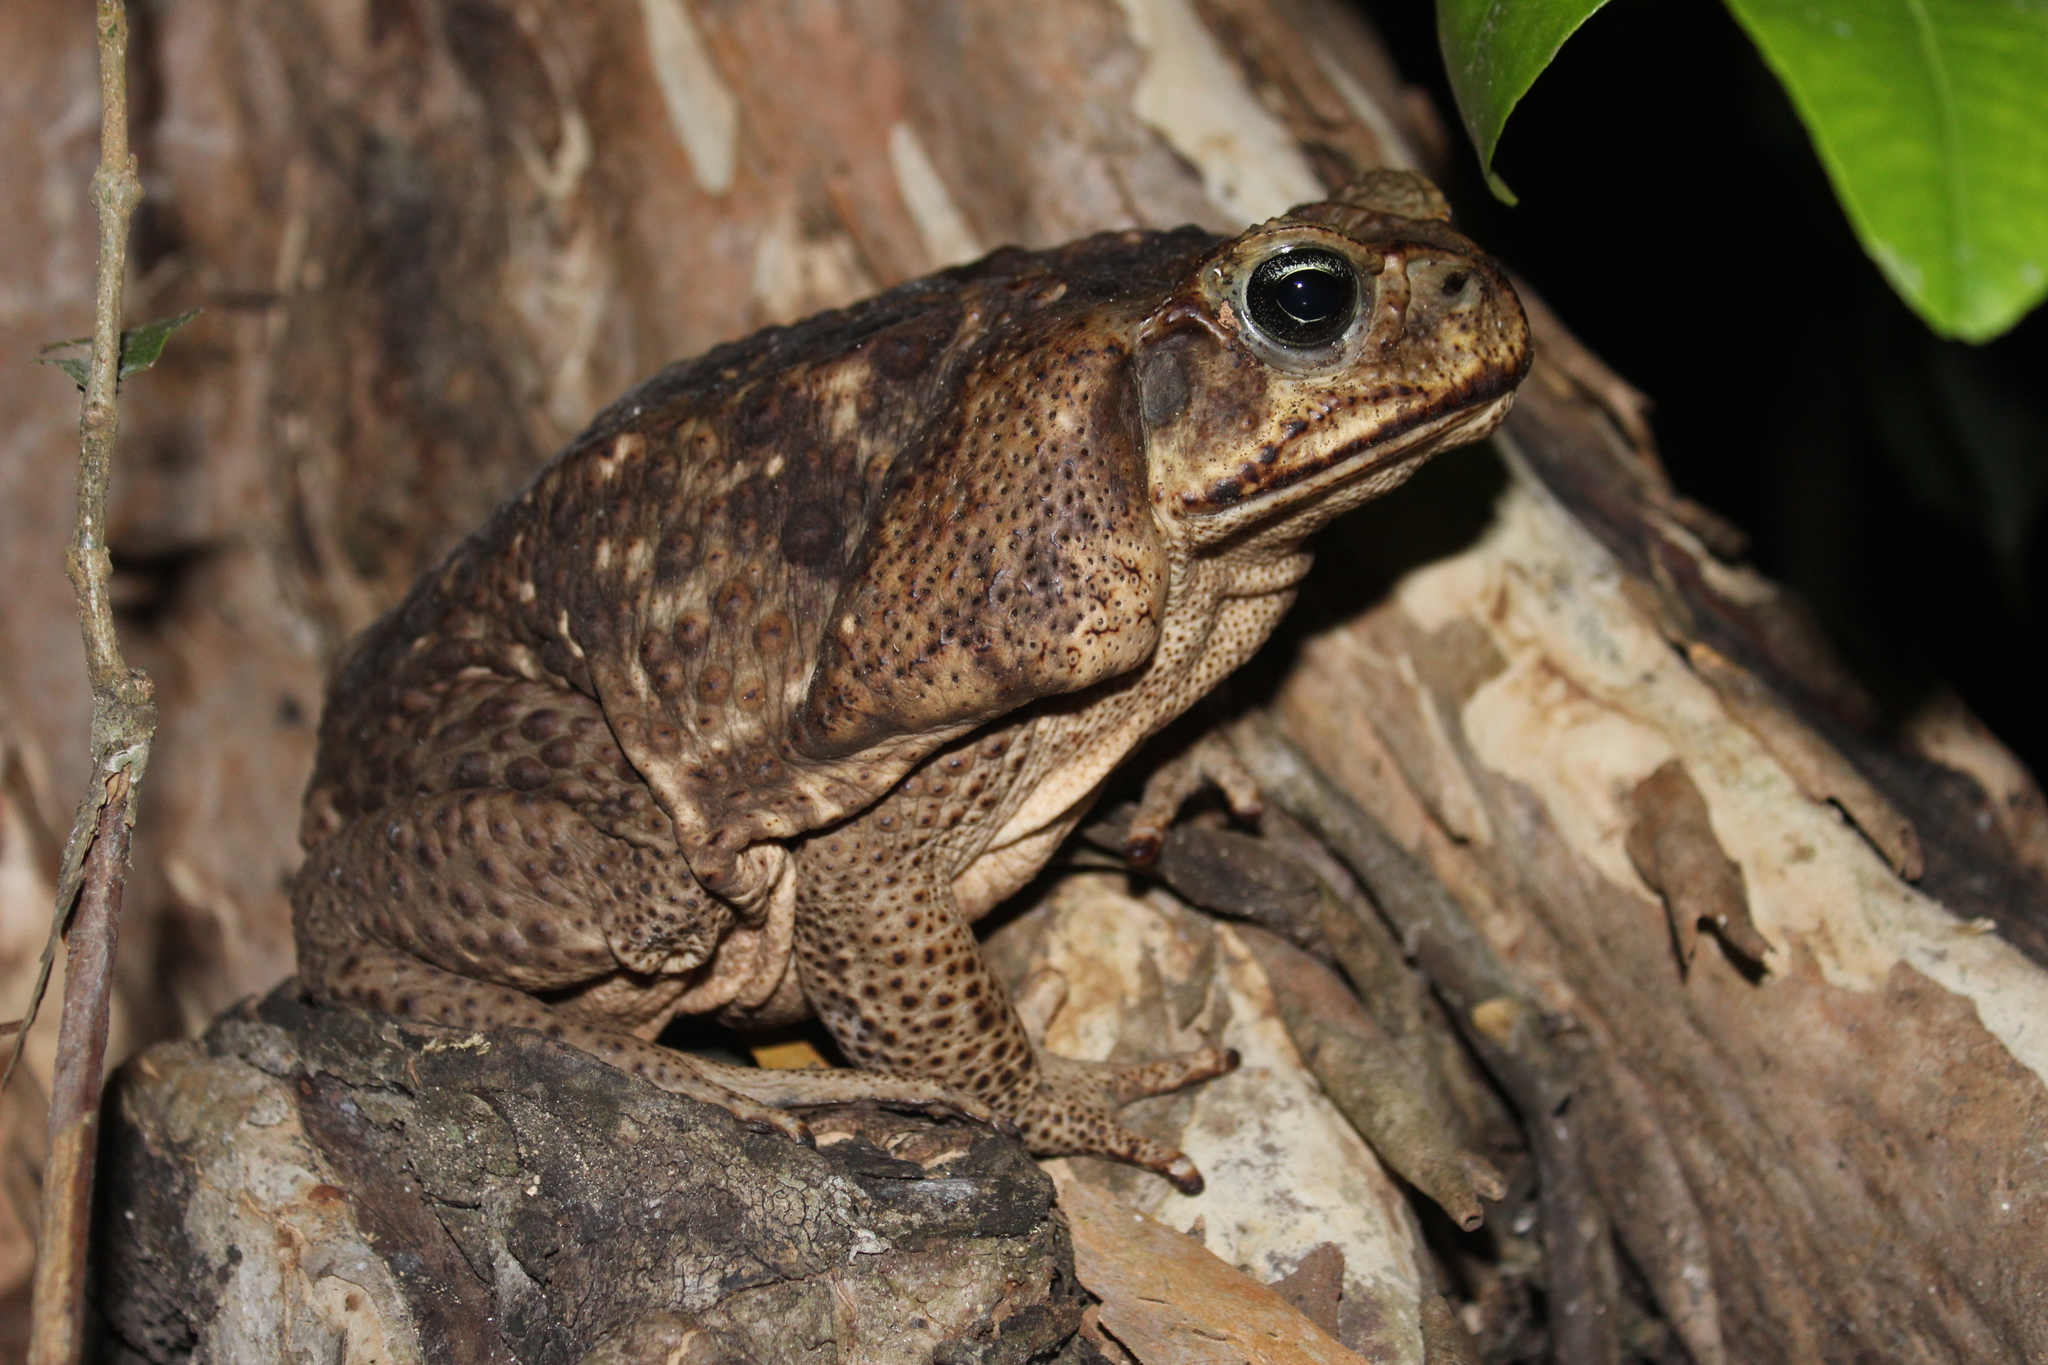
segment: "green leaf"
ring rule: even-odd
[[[1970,341],[1985,341],[2005,331],[2048,293],[2048,3],[2043,0],[1726,0],[1798,107],[1856,233],[1895,288],[1938,334]]]
[[[170,335],[198,315],[203,310],[195,307],[180,314],[154,320],[122,332],[117,380],[150,367],[157,362]],[[87,386],[89,375],[89,357],[54,357],[46,355],[36,357],[37,362],[57,367],[73,380],[82,391]],[[90,345],[92,338],[84,337],[49,344],[41,348],[45,352]]]
[[[86,388],[89,375],[89,363],[87,359],[79,357],[37,357],[35,362],[55,366],[71,377],[81,391]],[[52,343],[53,348],[78,343]]]
[[[1565,42],[1607,0],[1438,0],[1439,39],[1451,85],[1467,132],[1477,150],[1490,189],[1503,201],[1513,205],[1517,199],[1492,169],[1492,159],[1508,116]]]
[[[158,359],[170,335],[198,315],[200,308],[194,308],[177,315],[155,320],[124,332],[121,341],[119,378],[151,367]]]

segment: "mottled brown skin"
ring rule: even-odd
[[[1012,1119],[1035,1151],[1118,1156],[1198,1187],[1188,1159],[1119,1126],[1116,1105],[1222,1073],[1234,1060],[1214,1049],[1133,1067],[1082,1063],[1038,1051],[981,959],[969,925],[1041,867],[1120,760],[1244,661],[1272,629],[1307,566],[1302,539],[1337,513],[1399,483],[1427,453],[1481,436],[1501,419],[1530,358],[1521,308],[1498,270],[1445,224],[1432,188],[1388,173],[1228,241],[1193,230],[1108,234],[1042,253],[1011,251],[669,368],[618,403],[359,641],[332,684],[303,830],[308,856],[293,893],[302,977],[316,996],[472,1027],[527,1026],[564,1038],[658,1083],[800,1136],[789,1107],[871,1098]],[[1245,319],[1245,279],[1273,251],[1308,244],[1342,253],[1368,280],[1357,322],[1312,353],[1280,345]],[[677,1013],[714,1011],[735,1024],[781,1022],[815,1010],[861,1071],[777,1073],[717,1065],[649,1042]]]

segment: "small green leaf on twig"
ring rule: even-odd
[[[38,356],[35,362],[57,367],[70,377],[82,392],[88,386],[89,363],[86,357],[58,357]],[[43,349],[50,350],[89,343],[89,338],[51,344]]]
[[[195,307],[177,315],[156,319],[122,333],[118,379],[153,366],[158,360],[171,333],[186,324],[202,310]],[[71,377],[82,391],[88,383],[89,358],[80,356],[53,357],[46,354],[36,358],[37,362],[55,366]],[[46,352],[91,345],[91,337],[52,343],[42,348]]]
[[[1493,171],[1492,160],[1508,116],[1568,39],[1606,0],[1438,0],[1439,41],[1460,115],[1478,153],[1489,187],[1502,202],[1516,203],[1516,197]]]
[[[122,339],[119,378],[151,367],[158,359],[170,334],[198,315],[200,308],[194,308],[177,315],[155,320],[124,332]]]

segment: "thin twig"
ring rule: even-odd
[[[1254,926],[1243,926],[1238,933],[1271,979],[1279,1015],[1303,1058],[1332,1101],[1389,1167],[1435,1203],[1464,1230],[1473,1231],[1483,1223],[1482,1199],[1500,1201],[1507,1193],[1506,1183],[1492,1165],[1459,1141],[1454,1121],[1436,1101],[1438,1097],[1398,1041],[1389,1036],[1332,969],[1278,935]]]
[[[39,1253],[35,1269],[30,1365],[72,1365],[80,1359],[92,1186],[102,1077],[108,1034],[113,961],[118,939],[119,900],[128,857],[132,784],[128,771],[113,774],[85,871],[83,888],[67,937],[67,973],[49,1120],[50,1146],[44,1173]]]
[[[47,982],[55,938],[69,920],[65,993],[49,1112],[50,1151],[43,1184],[41,1236],[34,1282],[29,1365],[75,1365],[82,1348],[87,1231],[121,894],[127,868],[133,793],[145,767],[156,721],[150,680],[121,657],[109,596],[110,561],[104,538],[107,485],[118,426],[116,391],[120,365],[122,301],[129,222],[142,194],[128,139],[126,69],[128,28],[122,0],[96,0],[103,117],[101,161],[91,183],[100,234],[92,350],[82,417],[76,531],[67,558],[79,608],[94,707],[91,737],[95,768],[67,845],[53,918],[53,935],[7,1071],[10,1075]]]

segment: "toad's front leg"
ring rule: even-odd
[[[930,853],[876,825],[889,814],[869,816],[809,842],[799,855],[803,878],[795,944],[806,994],[850,1061],[866,1068],[929,1076],[982,1101],[1016,1123],[1034,1155],[1096,1155],[1119,1159],[1163,1175],[1187,1194],[1201,1191],[1202,1177],[1187,1155],[1122,1126],[1114,1111],[1129,1100],[1170,1092],[1223,1074],[1237,1066],[1236,1053],[1213,1047],[1141,1064],[1095,1063],[1045,1054],[1034,1047],[1004,989],[985,965],[978,944]]]

